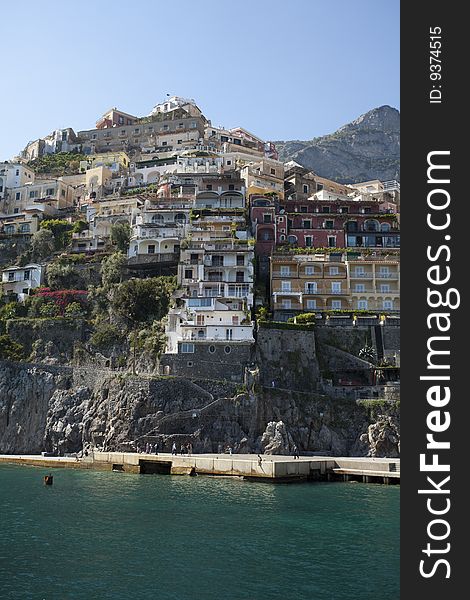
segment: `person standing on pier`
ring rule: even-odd
[[[177,449],[176,442],[173,442],[172,449],[172,455],[177,455]]]
[[[159,446],[158,442],[157,441],[154,445],[154,452],[156,456],[158,454]]]
[[[294,443],[293,450],[293,458],[295,459],[299,459],[299,452],[297,447]]]

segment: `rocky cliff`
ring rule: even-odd
[[[293,160],[323,177],[344,183],[354,183],[376,179],[383,180],[400,179],[400,118],[399,111],[389,106],[384,106],[371,110],[354,121],[342,127],[332,134],[310,140],[276,141],[276,145],[280,153],[280,160],[286,161]]]
[[[399,455],[399,416],[395,405],[383,403],[372,408],[358,405],[350,401],[334,400],[313,392],[295,392],[261,386],[257,371],[253,371],[248,378],[246,387],[237,387],[231,383],[179,378],[149,377],[134,377],[105,370],[0,362],[0,453],[37,453],[43,450],[71,453],[97,447],[111,450],[132,448],[137,444],[144,446],[147,441],[158,441],[165,450],[169,450],[174,440],[177,444],[191,442],[195,452],[217,452],[229,445],[237,452],[291,453],[294,442],[304,452],[316,452],[335,455],[380,456],[393,457]]]

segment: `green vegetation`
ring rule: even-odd
[[[16,361],[21,361],[24,357],[23,346],[20,344],[12,340],[8,334],[0,335],[0,359],[6,359]]]
[[[110,348],[115,345],[122,343],[125,337],[121,329],[119,327],[103,321],[96,324],[95,329],[90,339],[91,344],[96,348],[102,350]]]
[[[45,229],[51,231],[53,236],[55,249],[58,250],[64,249],[70,242],[73,228],[72,224],[65,220],[57,219],[47,219],[40,222],[40,229]]]
[[[151,322],[155,320],[160,320],[167,314],[170,304],[170,298],[172,293],[176,287],[176,282],[174,277],[155,277],[157,278],[139,279],[134,278],[119,284],[112,290],[111,297],[110,308],[112,312],[133,323],[140,323]]]
[[[111,241],[117,248],[119,252],[126,253],[128,249],[131,235],[131,231],[130,227],[128,223],[114,223],[111,228]]]
[[[30,161],[27,165],[38,174],[49,174],[57,177],[59,176],[79,174],[79,164],[81,160],[86,160],[87,156],[77,152],[61,152],[54,154],[48,154]]]

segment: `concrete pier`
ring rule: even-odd
[[[113,452],[92,452],[89,456],[79,459],[72,457],[45,457],[41,455],[0,455],[0,463],[19,464],[48,468],[79,468],[148,474],[153,474],[235,476],[247,479],[279,482],[309,480],[354,480],[366,482],[400,483],[400,459],[304,456],[294,460],[292,456],[272,455],[247,455],[237,454],[231,455],[221,454],[172,455],[167,453],[153,454]]]

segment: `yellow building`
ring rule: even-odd
[[[84,173],[90,169],[103,166],[108,168],[114,172],[120,171],[122,169],[128,169],[130,164],[130,158],[126,153],[122,151],[110,152],[90,155],[88,159],[80,161],[80,172]]]
[[[375,255],[352,253],[334,253],[276,254],[271,257],[271,305],[274,319],[283,321],[300,313],[333,311],[337,310],[352,311],[364,310],[373,312],[396,313],[400,310],[399,298],[400,284],[399,254],[381,254],[376,251]]]

